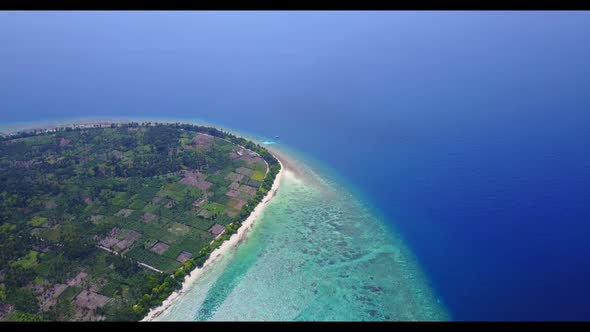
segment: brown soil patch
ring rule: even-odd
[[[157,219],[157,216],[154,214],[147,212],[143,214],[143,221],[146,223],[150,223]]]
[[[226,191],[226,196],[234,198],[237,197],[239,197],[240,193],[239,191],[235,190],[232,189],[227,192]]]
[[[75,277],[69,281],[68,281],[67,285],[71,287],[76,287],[80,285],[88,276],[88,275],[86,272],[82,271]]]
[[[254,196],[257,190],[257,189],[253,187],[246,185],[239,185],[241,186],[237,189],[240,191],[248,194]]]
[[[227,209],[229,210],[225,210],[227,211],[225,212],[227,216],[232,217],[233,217],[237,216],[238,212],[238,211],[230,209]]]
[[[162,255],[167,249],[168,251],[169,246],[168,244],[161,242],[159,242],[155,244],[150,250],[158,254],[158,255]]]
[[[239,211],[246,203],[246,201],[240,199],[234,198],[230,198],[226,204],[231,208]]]
[[[100,308],[104,306],[109,302],[110,298],[107,297],[88,290],[83,290],[75,299],[75,303],[77,307],[93,310]]]
[[[215,138],[207,134],[197,133],[195,137],[191,140],[196,146],[197,147],[201,148],[205,148],[209,147],[211,143],[214,139]]]
[[[240,167],[235,171],[238,173],[246,176],[249,177],[253,174],[254,171],[250,169],[244,167]]]
[[[71,144],[71,140],[64,138],[60,138],[60,142],[59,143],[60,147],[65,147],[70,145]]]
[[[213,184],[205,180],[205,175],[197,171],[183,171],[183,175],[184,175],[183,179],[180,180],[180,183],[191,186],[196,187],[202,190],[206,190],[210,188]]]
[[[175,234],[185,234],[189,232],[190,232],[190,227],[186,225],[180,223],[174,222],[170,228],[168,228],[168,231]]]
[[[130,231],[124,239],[120,241],[116,244],[116,247],[122,251],[132,246],[134,242],[142,236],[142,234],[135,231]]]
[[[233,182],[240,181],[243,179],[244,175],[243,174],[233,173],[235,172],[231,172],[224,178]]]
[[[244,161],[248,164],[260,164],[265,165],[264,160],[256,155],[245,154],[237,159],[240,160]]]
[[[57,284],[51,285],[44,283],[33,287],[33,291],[37,297],[40,305],[41,310],[45,312],[49,311],[52,307],[56,305],[57,299],[69,286],[65,284]]]

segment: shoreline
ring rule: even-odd
[[[116,124],[128,122],[132,122],[124,120],[103,120],[79,119],[81,120],[59,121],[55,121],[51,122],[49,121],[38,123],[40,122],[30,122],[14,123],[0,127],[0,135],[12,135],[21,132],[29,132],[38,130],[51,132],[52,131],[60,128],[64,128],[69,126],[83,128],[90,128],[96,125],[101,126],[107,126],[111,124]]]
[[[281,168],[277,174],[270,190],[242,224],[235,234],[234,234],[219,247],[212,252],[201,268],[196,268],[189,273],[191,274],[184,277],[181,290],[173,292],[161,305],[155,308],[151,309],[141,322],[147,322],[152,321],[168,310],[176,300],[185,295],[191,286],[193,286],[201,274],[209,267],[217,261],[217,259],[230,250],[239,246],[242,241],[246,239],[248,232],[252,230],[255,223],[259,218],[266,206],[276,194],[280,186],[280,183],[285,170],[283,163],[276,155],[271,153],[277,160]]]
[[[224,129],[220,125],[211,123],[198,119],[170,119],[152,118],[120,117],[112,116],[110,117],[81,117],[67,118],[59,120],[35,121],[28,121],[16,122],[0,125],[0,135],[8,136],[20,133],[21,132],[42,131],[52,132],[57,129],[64,128],[69,126],[82,129],[88,128],[108,126],[112,124],[123,124],[133,122],[140,123],[161,123],[165,124],[184,123],[201,126],[212,127],[219,129]],[[236,132],[230,130],[234,135],[239,136]]]

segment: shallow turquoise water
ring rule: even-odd
[[[207,270],[186,294],[172,305],[158,320],[278,320],[447,320],[449,316],[428,285],[412,256],[400,240],[393,235],[375,215],[338,183],[329,180],[298,161],[289,158],[280,188],[247,238],[238,248],[226,254]]]

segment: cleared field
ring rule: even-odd
[[[167,258],[169,257],[159,255],[141,246],[137,246],[125,254],[126,256],[134,259],[138,261],[164,271],[172,271],[179,267],[181,264],[174,259]]]
[[[14,266],[19,266],[25,269],[29,269],[34,267],[38,265],[38,260],[39,252],[31,250],[28,254],[12,264]]]
[[[44,224],[48,220],[46,217],[36,216],[29,221],[29,225],[33,226],[34,227],[38,227]]]
[[[249,177],[253,180],[258,181],[262,181],[264,180],[265,172],[264,170],[255,170],[251,177]]]

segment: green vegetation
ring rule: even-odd
[[[8,321],[29,322],[34,322],[43,321],[43,317],[41,315],[22,312],[17,310],[17,311],[12,312],[6,316],[5,320]]]
[[[33,226],[34,227],[38,227],[44,224],[48,219],[45,217],[39,216],[35,216],[29,221],[29,225]]]
[[[263,170],[255,170],[252,176],[251,177],[252,180],[259,181],[263,181],[264,179],[265,174]]]
[[[138,320],[181,286],[184,276],[194,268],[202,266],[212,251],[233,234],[270,189],[280,166],[275,158],[261,146],[218,129],[185,124],[130,123],[103,127],[79,128],[63,128],[50,132],[42,131],[28,132],[0,138],[0,305],[11,305],[12,311],[3,319],[22,321],[45,320]],[[225,226],[226,232],[216,239],[208,230],[216,223]],[[238,168],[252,173],[237,180]],[[193,257],[180,260],[182,251],[190,252]]]
[[[39,255],[39,253],[35,251],[30,251],[27,255],[20,259],[12,263],[11,262],[12,266],[19,266],[23,268],[24,269],[29,269],[34,267],[37,265],[38,261],[37,259]]]

